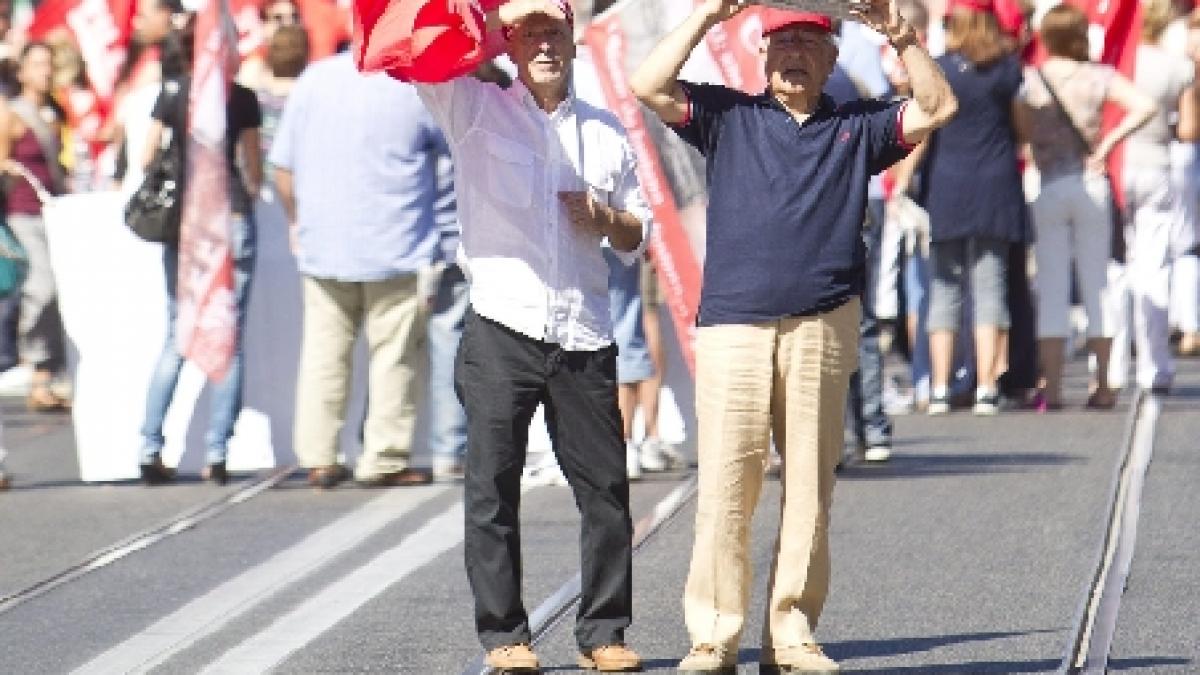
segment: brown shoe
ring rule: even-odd
[[[348,470],[344,467],[340,465],[333,465],[333,466],[313,468],[309,470],[307,481],[310,485],[319,489],[331,489],[344,480],[349,476]]]
[[[26,402],[28,410],[32,412],[66,412],[70,410],[70,402],[54,393],[48,385],[35,385],[28,394]]]
[[[406,468],[400,471],[387,473],[356,480],[359,485],[372,488],[387,487],[401,487],[425,485],[432,483],[433,479],[432,472],[425,469]]]
[[[614,644],[593,648],[590,653],[581,653],[578,658],[578,665],[584,669],[605,672],[628,672],[641,670],[641,659],[634,651],[622,644]]]
[[[824,654],[820,646],[814,643],[810,643],[795,647],[776,648],[771,655],[764,654],[764,659],[773,659],[773,662],[764,661],[760,666],[760,673],[769,674],[783,673],[792,674],[819,675],[834,675],[840,672],[840,666]]]
[[[485,658],[485,665],[503,672],[538,672],[540,665],[537,657],[528,644],[517,644],[498,647],[489,651]]]
[[[1182,357],[1195,357],[1200,356],[1200,333],[1184,333],[1178,346],[1178,355]]]
[[[10,486],[10,480],[7,474],[2,470],[0,470],[0,491],[8,490]]]

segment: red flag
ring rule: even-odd
[[[1135,73],[1137,48],[1140,42],[1142,16],[1141,3],[1137,0],[1076,0],[1072,2],[1087,14],[1092,25],[1102,29],[1104,38],[1100,61],[1114,67],[1132,81]],[[1121,175],[1123,152],[1123,143],[1108,156],[1109,171],[1118,200],[1123,203]],[[1106,131],[1116,126],[1125,113],[1120,108],[1111,104],[1106,106],[1103,126]]]
[[[178,310],[176,332],[180,353],[198,366],[211,380],[218,381],[224,377],[232,357],[236,336],[236,303],[233,290],[233,264],[230,245],[231,213],[229,189],[230,176],[225,153],[227,102],[232,81],[236,37],[226,0],[209,0],[197,16],[193,70],[189,98],[187,150],[187,179],[182,212],[177,293]]]
[[[358,68],[365,72],[383,71],[401,80],[424,82],[443,82],[471,72],[481,63],[499,54],[502,50],[502,42],[498,35],[486,35],[485,14],[502,4],[504,0],[354,0],[354,56]]]
[[[43,40],[52,31],[66,29],[71,33],[79,47],[90,83],[99,100],[106,106],[111,101],[120,69],[126,58],[127,47],[132,31],[134,0],[47,0],[38,6],[27,32],[33,40]]]

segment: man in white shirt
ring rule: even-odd
[[[581,667],[610,671],[640,668],[640,658],[624,645],[624,632],[631,622],[631,527],[622,425],[616,398],[616,356],[608,304],[608,268],[601,249],[604,239],[630,265],[642,249],[650,216],[636,180],[634,155],[615,116],[579,100],[570,86],[574,49],[569,4],[564,0],[512,0],[487,17],[489,29],[503,29],[519,80],[508,90],[464,76],[445,84],[419,85],[420,93],[448,139],[456,166],[456,187],[462,235],[460,260],[470,279],[470,308],[457,358],[454,384],[467,414],[468,448],[465,472],[466,566],[475,600],[476,627],[491,667],[514,672],[539,668],[522,600],[518,506],[528,427],[538,404],[543,404],[556,455],[574,493],[582,515],[582,589],[576,631]]]

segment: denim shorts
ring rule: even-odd
[[[631,384],[650,379],[654,374],[654,368],[646,341],[643,322],[643,305],[640,293],[640,261],[630,266],[624,265],[610,249],[604,248],[604,254],[610,270],[609,285],[610,313],[612,319],[614,340],[618,349],[617,364],[617,379],[619,384]]]

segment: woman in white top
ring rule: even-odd
[[[1061,380],[1066,338],[1070,332],[1071,271],[1073,262],[1088,322],[1088,347],[1102,365],[1108,362],[1112,333],[1101,307],[1112,246],[1109,181],[1105,178],[1107,158],[1114,146],[1153,116],[1154,103],[1111,67],[1088,60],[1087,18],[1081,11],[1065,3],[1050,10],[1042,20],[1039,33],[1050,55],[1041,69],[1026,69],[1025,85],[1015,110],[1020,135],[1029,143],[1032,156],[1041,178],[1041,190],[1031,209],[1037,233],[1036,241],[1039,355],[1043,380],[1042,407],[1052,410],[1061,407]],[[1117,400],[1102,366],[1088,403],[1089,407],[1111,408]],[[1121,123],[1101,138],[1100,128],[1103,106],[1110,101],[1127,111]]]
[[[1155,101],[1155,112],[1148,123],[1129,137],[1125,145],[1122,181],[1126,204],[1125,241],[1128,254],[1124,271],[1126,294],[1114,295],[1113,310],[1126,317],[1132,306],[1132,322],[1127,321],[1137,353],[1136,382],[1142,388],[1164,393],[1171,387],[1175,371],[1169,348],[1168,311],[1172,263],[1196,244],[1194,205],[1185,202],[1171,171],[1170,146],[1172,140],[1193,141],[1200,137],[1200,90],[1195,83],[1195,67],[1191,59],[1163,48],[1164,33],[1175,16],[1171,0],[1148,0],[1143,3],[1142,40],[1136,56],[1135,85]],[[1114,352],[1113,375],[1121,379],[1128,354],[1128,345],[1118,341],[1118,352]],[[1169,122],[1177,115],[1174,133]]]

